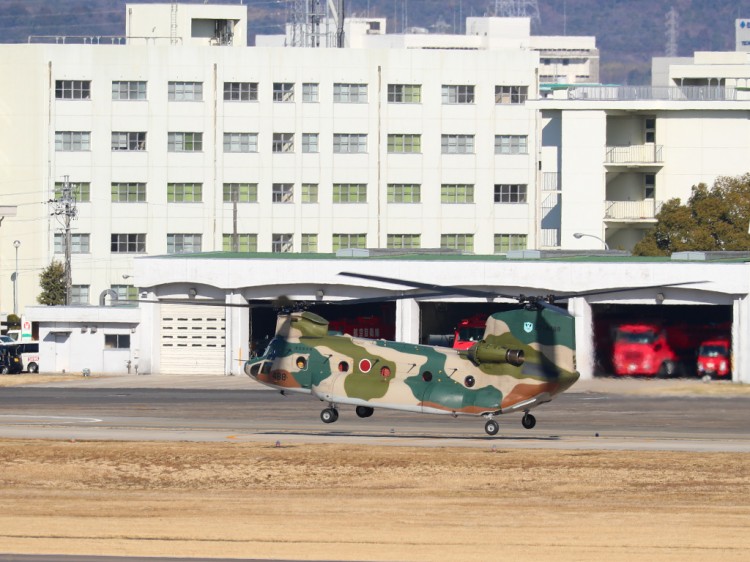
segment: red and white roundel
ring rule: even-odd
[[[368,359],[365,358],[360,360],[359,365],[360,372],[367,373],[370,371],[372,367],[372,362]]]

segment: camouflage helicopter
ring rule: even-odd
[[[261,383],[285,393],[309,394],[328,404],[319,416],[324,423],[334,423],[339,417],[339,406],[352,405],[360,418],[368,418],[379,408],[419,413],[480,416],[485,419],[485,431],[490,436],[498,434],[499,426],[495,416],[522,411],[522,425],[529,430],[535,426],[537,418],[529,411],[549,401],[572,386],[580,378],[576,369],[574,319],[566,310],[553,304],[555,297],[514,296],[344,272],[347,276],[400,284],[431,292],[403,294],[394,298],[410,298],[452,294],[471,296],[511,298],[519,302],[521,308],[493,314],[487,319],[484,337],[468,349],[462,350],[434,346],[361,338],[330,332],[328,322],[322,317],[309,311],[283,310],[278,315],[275,335],[261,356],[247,361],[243,368],[247,375]],[[356,299],[357,303],[382,299]]]

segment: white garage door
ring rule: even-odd
[[[161,308],[161,358],[159,372],[166,374],[225,374],[225,307],[173,304],[163,304]]]

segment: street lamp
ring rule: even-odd
[[[18,277],[18,250],[21,244],[20,240],[14,240],[13,245],[15,249],[15,271],[13,275],[14,306],[14,315],[17,316],[18,308],[17,287]]]
[[[608,244],[601,238],[597,236],[590,234],[586,234],[578,232],[573,234],[573,236],[577,239],[579,239],[583,237],[591,237],[596,239],[602,243],[603,243],[604,247],[605,250],[609,250]]]

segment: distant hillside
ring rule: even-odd
[[[674,0],[667,2],[648,0],[538,0],[541,25],[533,28],[533,34],[552,35],[594,35],[601,52],[601,78],[602,82],[640,84],[650,82],[650,58],[664,55],[667,43],[666,14],[673,6],[679,15],[678,56],[688,56],[699,50],[734,50],[734,19],[741,17],[750,17],[750,0]],[[61,0],[57,2],[42,0],[0,0],[0,42],[27,42],[29,35],[123,35],[125,26],[125,0]],[[503,3],[493,0],[347,0],[346,10],[349,15],[367,15],[388,18],[388,29],[397,32],[412,26],[433,29],[439,22],[452,31],[463,32],[464,17],[490,14]],[[248,7],[251,41],[255,34],[282,33],[284,23],[290,16],[293,0],[243,0]],[[238,4],[240,0],[214,0],[213,3]],[[182,0],[182,3],[204,3],[204,0]],[[145,0],[130,0],[129,3],[143,3]]]

